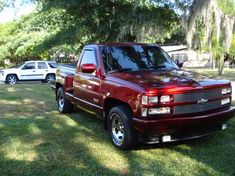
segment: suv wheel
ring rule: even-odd
[[[53,74],[48,74],[46,77],[46,82],[50,83],[51,81],[55,81],[55,75]]]
[[[57,98],[56,96],[57,102],[57,106],[60,113],[69,113],[73,111],[73,104],[71,103],[66,99],[64,91],[62,87],[60,87],[57,91]]]
[[[8,75],[6,79],[6,83],[12,85],[13,85],[17,83],[17,76],[15,75]]]
[[[123,149],[123,150],[132,148],[136,146],[137,141],[136,136],[136,132],[132,124],[131,120],[132,116],[129,107],[128,107],[124,105],[121,105],[114,107],[110,110],[108,120],[109,133],[112,143],[118,148]]]

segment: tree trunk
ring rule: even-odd
[[[214,71],[216,69],[216,65],[215,62],[216,64],[214,57],[212,60],[212,67]]]
[[[222,55],[219,62],[218,71],[218,75],[222,75],[224,70],[224,55]]]

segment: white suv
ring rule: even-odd
[[[0,81],[3,81],[8,84],[16,84],[18,80],[19,81],[26,81],[39,80],[45,82],[49,82],[53,80],[55,80],[55,76],[57,64],[55,61],[28,61],[26,62],[17,68],[13,68],[2,70],[0,70]]]

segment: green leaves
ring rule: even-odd
[[[7,24],[0,33],[0,48],[4,51],[9,52],[2,52],[0,56],[0,60],[8,58],[12,60],[22,60],[30,58],[40,58],[53,56],[55,52],[60,52],[66,55],[73,54],[79,54],[81,47],[85,44],[99,42],[116,42],[120,41],[129,42],[148,42],[155,43],[156,41],[161,42],[170,37],[179,27],[179,18],[169,6],[169,2],[158,0],[154,1],[142,0],[137,1],[131,0],[114,1],[110,0],[79,0],[69,0],[65,1],[61,0],[38,0],[38,7],[36,11],[15,21],[11,24]]]
[[[229,53],[231,56],[235,56],[235,34],[233,34],[233,36],[230,49],[229,52]]]
[[[217,0],[217,2],[221,10],[226,14],[230,15],[235,16],[235,1],[233,0]]]

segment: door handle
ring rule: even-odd
[[[48,70],[44,70],[47,72],[48,72]]]
[[[34,69],[33,72],[36,72]]]

